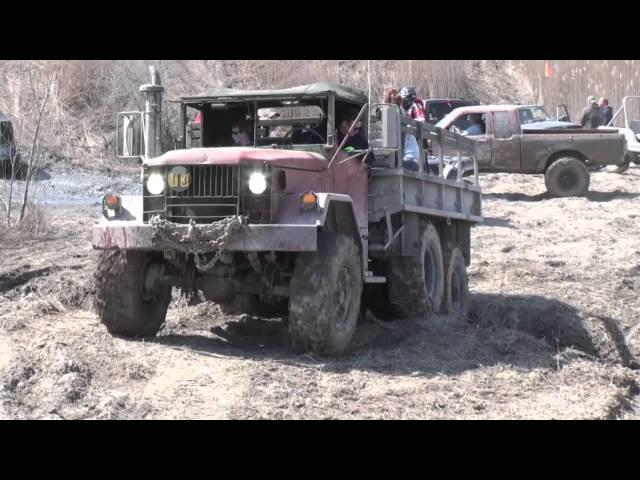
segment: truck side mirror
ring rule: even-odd
[[[119,112],[117,119],[117,136],[116,140],[117,146],[117,157],[123,159],[139,158],[143,156],[144,152],[144,146],[142,124],[142,112]]]

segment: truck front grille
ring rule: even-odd
[[[238,166],[216,165],[207,166],[193,166],[185,167],[190,175],[191,180],[188,188],[172,187],[168,182],[168,175],[172,168],[167,166],[164,170],[165,182],[165,193],[157,196],[150,195],[145,188],[145,196],[144,221],[147,222],[151,216],[158,215],[176,223],[189,223],[190,217],[197,223],[210,223],[231,216],[239,214],[239,200],[240,178]]]
[[[189,187],[171,186],[169,176],[173,167],[164,167],[163,172],[165,180],[165,192],[160,195],[151,195],[146,189],[146,177],[144,193],[144,222],[148,222],[151,217],[156,215],[176,223],[188,223],[191,218],[197,223],[210,223],[234,215],[245,215],[251,223],[271,223],[271,190],[270,169],[263,167],[262,171],[267,175],[269,187],[262,195],[252,194],[248,189],[248,177],[257,168],[220,165],[184,166],[190,177]]]

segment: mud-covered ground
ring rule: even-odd
[[[161,334],[154,339],[130,340],[110,336],[92,311],[92,275],[96,256],[89,244],[91,226],[98,220],[98,201],[106,188],[135,193],[135,176],[61,171],[50,172],[37,182],[41,202],[46,202],[47,233],[33,240],[4,232],[0,239],[0,418],[439,418],[639,418],[640,412],[638,363],[640,359],[640,244],[638,240],[640,213],[640,167],[633,167],[624,175],[602,172],[592,174],[591,192],[586,198],[546,199],[542,176],[483,175],[485,224],[472,230],[472,264],[469,271],[473,305],[468,321],[435,316],[430,319],[386,322],[374,319],[360,326],[349,354],[337,360],[294,354],[288,347],[284,323],[247,317],[226,317],[210,302],[188,307],[183,299],[175,298]],[[6,194],[6,181],[0,181],[0,199]]]

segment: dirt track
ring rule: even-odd
[[[0,246],[0,418],[639,418],[640,302],[640,246],[637,239],[640,214],[640,167],[632,167],[624,176],[605,172],[594,173],[588,198],[546,199],[541,176],[483,175],[485,224],[472,230],[472,265],[469,271],[474,305],[468,322],[439,317],[423,320],[385,322],[374,320],[360,326],[351,352],[342,359],[330,360],[290,352],[283,322],[244,317],[224,317],[214,304],[187,306],[182,299],[174,299],[165,328],[157,338],[138,341],[110,337],[92,310],[92,271],[96,256],[89,245],[90,229],[99,214],[88,189],[82,202],[50,209],[53,231],[46,239],[17,241],[5,236]]]

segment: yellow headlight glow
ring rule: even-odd
[[[181,192],[187,189],[191,184],[191,176],[186,167],[180,166],[172,168],[167,176],[167,183],[170,188],[174,191]]]

